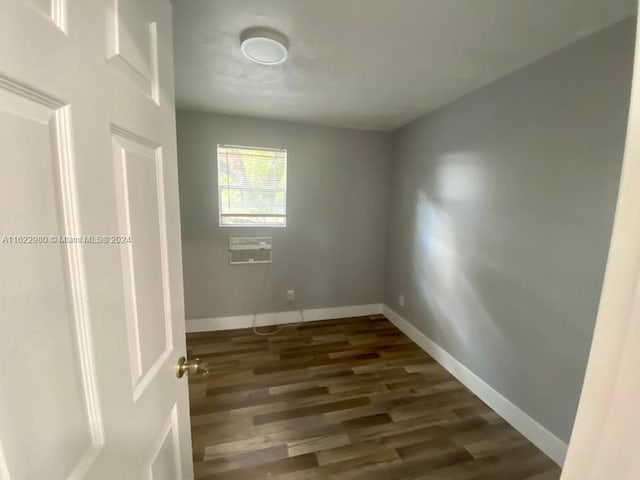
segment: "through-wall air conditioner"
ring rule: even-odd
[[[229,256],[230,264],[235,265],[240,264],[263,263],[272,263],[272,237],[229,237]]]

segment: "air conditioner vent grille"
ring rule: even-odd
[[[229,240],[229,256],[230,264],[234,265],[258,263],[272,263],[272,241],[271,237],[231,237]]]

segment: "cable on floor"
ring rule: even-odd
[[[290,301],[298,312],[299,312],[301,320],[295,324],[288,324],[278,327],[274,330],[266,332],[260,332],[256,326],[256,323],[260,302],[263,296],[266,283],[268,268],[266,264],[262,278],[261,287],[257,298],[252,320],[252,328],[255,335],[262,336],[269,336],[278,334],[288,327],[293,327],[295,328],[301,326],[304,322],[304,311],[296,305],[294,301]]]

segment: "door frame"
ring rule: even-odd
[[[605,478],[628,480],[640,478],[640,456],[638,451],[640,423],[640,323],[640,36],[637,33],[631,97],[625,150],[613,230],[605,276],[596,325],[581,398],[561,480],[598,480]]]

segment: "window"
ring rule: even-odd
[[[287,150],[222,145],[218,145],[217,157],[218,163],[218,181],[220,226],[265,226],[282,227],[286,226],[286,172]]]

